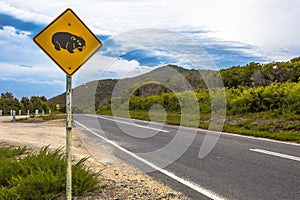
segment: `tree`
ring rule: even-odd
[[[4,93],[1,93],[0,104],[0,110],[4,111],[3,112],[3,114],[9,114],[10,112],[10,110],[18,110],[22,109],[22,105],[17,98],[14,97],[12,93],[8,92]]]
[[[28,109],[30,112],[33,112],[33,105],[31,101],[26,97],[22,97],[21,102],[23,105],[23,106],[25,113]]]
[[[1,93],[1,98],[8,99],[13,99],[14,97],[12,93],[11,92],[7,92],[5,93]]]

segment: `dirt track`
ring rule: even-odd
[[[140,172],[136,169],[120,160],[113,155],[107,147],[103,147],[100,145],[95,146],[97,149],[98,155],[94,156],[86,149],[80,139],[76,127],[73,130],[73,147],[72,151],[73,156],[73,160],[77,161],[84,157],[91,156],[86,164],[92,169],[96,171],[102,171],[102,176],[103,184],[107,185],[104,189],[84,197],[76,198],[80,199],[130,199],[188,199],[179,193],[174,191],[160,182],[154,180],[147,175]],[[65,146],[65,120],[54,120],[46,122],[32,123],[25,123],[11,122],[12,117],[0,117],[0,143],[3,143],[18,146],[27,146],[27,147],[38,151],[42,146],[50,145],[50,149],[53,149]],[[92,139],[89,144],[93,145]]]

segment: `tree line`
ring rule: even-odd
[[[250,113],[270,111],[274,114],[282,115],[283,114],[300,115],[300,83],[287,82],[285,83],[274,83],[267,86],[263,86],[252,88],[247,88],[243,86],[236,88],[226,88],[226,101],[221,102],[227,104],[227,114],[232,115],[238,115]],[[167,111],[176,112],[180,112],[183,107],[188,107],[195,99],[199,105],[200,113],[204,113],[209,114],[211,111],[211,91],[204,88],[199,88],[193,92],[191,91],[186,91],[178,93],[171,92],[143,97],[131,96],[128,107],[126,107],[125,102],[122,97],[117,97],[112,99],[112,104],[115,106],[114,109],[122,109],[122,107],[132,110],[149,110],[153,105],[158,104],[162,105]],[[110,109],[110,106],[105,106],[101,109]]]
[[[281,83],[289,81],[290,82],[298,82],[300,77],[300,57],[298,58],[294,58],[287,62],[275,62],[264,64],[256,63],[252,62],[244,66],[237,66],[226,69],[220,70],[221,75],[225,86],[230,88],[233,87],[245,86],[246,87],[253,87],[266,86],[271,84],[274,82],[279,82]]]
[[[36,109],[37,110],[42,111],[42,110],[47,111],[51,109],[53,109],[53,105],[50,104],[45,96],[31,96],[30,98],[26,97],[22,97],[19,101],[11,92],[7,92],[5,93],[1,93],[0,104],[0,110],[2,110],[3,115],[9,115],[11,110],[17,110],[15,111],[21,110],[23,114],[27,113],[28,109],[30,113],[34,113]]]

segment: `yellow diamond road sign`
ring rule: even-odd
[[[71,9],[67,9],[58,17],[45,28],[38,34],[33,39],[36,44],[68,75],[72,75],[102,46],[101,42],[97,38],[79,18]]]

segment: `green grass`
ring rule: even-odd
[[[275,112],[267,111],[268,112],[251,113],[244,115],[228,116],[225,124],[223,130],[225,132],[243,135],[258,137],[268,138],[283,141],[291,141],[295,142],[300,143],[300,116],[288,113],[283,114],[281,115]],[[168,111],[167,120],[162,122],[164,122],[168,124],[179,125],[191,127],[197,127],[196,122],[199,119],[195,119],[190,115],[186,114],[186,120],[183,122],[181,122],[181,114],[178,112],[172,112]],[[136,119],[146,120],[150,120],[149,113],[148,111],[140,110],[130,110],[130,117]],[[209,125],[210,114],[200,114],[200,120],[198,126],[198,128],[208,129]],[[103,110],[98,110],[98,114],[108,115],[112,115],[111,110]],[[124,117],[126,117],[123,111],[119,111],[113,115]],[[232,124],[232,121],[237,121],[237,123]]]
[[[300,143],[300,133],[296,131],[271,131],[261,130],[253,128],[251,129],[252,128],[239,127],[226,124],[225,123],[224,130],[226,132],[233,133],[243,135],[258,137],[273,139],[283,141],[293,141],[299,143]]]
[[[198,118],[194,118],[194,115],[188,113],[184,115],[183,120],[181,118],[181,113],[168,111],[166,121],[158,119],[154,119],[154,121],[161,122],[174,125],[180,125],[189,127],[193,127],[208,128],[208,124],[205,122],[210,118],[210,114],[201,114],[200,119],[200,121]],[[129,113],[131,118],[149,121],[151,120],[148,111],[140,110],[130,110]],[[112,113],[115,115],[121,117],[127,117],[125,112],[119,111]],[[98,112],[98,114],[107,115],[113,116],[111,111],[100,111],[102,112]]]
[[[37,154],[30,151],[25,147],[19,147],[17,148],[4,146],[0,148],[0,199],[6,200],[15,199],[29,199],[33,200],[44,199],[52,199],[64,196],[65,195],[66,169],[65,158],[61,148],[49,152],[48,146],[42,148]],[[84,158],[72,166],[72,192],[74,196],[82,196],[89,192],[101,189],[104,186],[100,184],[99,175],[101,174],[92,172],[89,168],[85,167],[84,163],[88,158]],[[25,154],[23,157],[19,156]]]
[[[66,115],[62,113],[57,114],[57,113],[53,114],[41,116],[35,117],[36,116],[31,116],[28,118],[22,118],[15,120],[19,122],[30,123],[41,122],[46,121],[58,119],[65,119],[66,117]]]
[[[240,116],[231,116],[227,118],[227,121],[224,127],[224,132],[234,133],[244,135],[267,138],[283,141],[291,141],[295,142],[300,143],[300,122],[298,119],[299,116],[292,116],[287,119],[284,117],[278,117],[270,116],[268,112],[260,112],[262,113],[257,113]],[[234,121],[237,123],[232,123]]]

